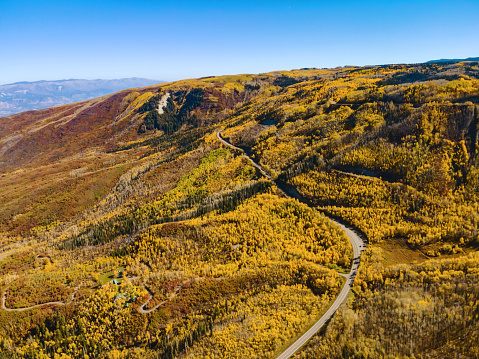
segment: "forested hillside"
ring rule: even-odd
[[[478,226],[479,174],[479,63],[463,62],[283,71],[262,74],[202,78],[127,90],[90,101],[0,118],[0,289],[4,299],[0,315],[0,358],[150,358],[275,357],[327,310],[341,290],[353,260],[353,250],[344,232],[325,216],[332,217],[355,228],[368,242],[350,295],[332,319],[296,356],[312,358],[476,358],[479,354]],[[294,199],[288,198],[237,150],[226,147],[216,136],[220,130],[224,139],[243,149]]]

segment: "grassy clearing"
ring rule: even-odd
[[[114,279],[117,279],[118,283],[124,282],[123,281],[123,274],[126,269],[126,267],[119,267],[114,270],[102,274],[98,277],[98,281],[102,284],[100,285],[104,285],[109,282],[110,282]]]

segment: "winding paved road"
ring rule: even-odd
[[[54,305],[65,305],[65,303],[60,301],[49,302],[35,305],[33,306],[22,308],[7,308],[5,305],[6,298],[6,294],[7,290],[5,290],[2,299],[2,309],[6,310],[7,311],[24,311],[36,308],[43,306]]]
[[[190,282],[189,280],[179,285],[168,299],[161,302],[157,305],[154,307],[150,309],[145,309],[145,306],[151,301],[153,297],[151,293],[148,289],[149,288],[143,287],[148,291],[149,297],[149,299],[143,304],[138,308],[138,311],[143,314],[147,314],[150,313],[166,303],[167,302],[173,299],[184,285]]]
[[[324,315],[304,334],[281,354],[276,359],[286,359],[292,356],[297,351],[318,332],[323,325],[330,319],[347,297],[358,270],[360,259],[361,251],[365,249],[366,245],[358,235],[354,231],[342,224],[332,219],[329,220],[341,227],[345,232],[350,241],[353,248],[354,258],[350,273],[345,275],[340,274],[346,278],[346,281],[340,293],[332,305]],[[244,150],[231,144],[222,138],[219,130],[216,134],[219,140],[228,147],[241,151],[256,168],[259,169],[262,174],[274,183],[277,187],[287,198],[292,198],[279,187],[275,180],[264,171],[262,167],[246,154]]]
[[[332,317],[335,312],[347,297],[359,267],[361,251],[365,249],[366,246],[360,237],[354,231],[342,224],[332,219],[329,219],[344,230],[352,245],[354,254],[354,258],[350,273],[341,275],[345,277],[346,281],[340,293],[332,305],[324,315],[304,334],[281,354],[276,358],[281,359],[286,359],[290,357],[306,343],[311,337],[315,335],[326,322]],[[267,178],[274,183],[277,187],[286,197],[291,198],[284,190],[280,188],[276,182],[269,174],[265,172],[263,168],[244,152],[244,150],[231,144],[222,138],[220,132],[217,132],[217,137],[222,143],[231,148],[241,151],[251,163],[256,168]],[[23,311],[43,306],[52,305],[65,305],[65,303],[59,301],[40,304],[24,308],[5,308],[6,294],[7,290],[4,290],[2,301],[2,309],[9,311]],[[145,306],[151,301],[152,297],[149,292],[150,297],[145,303],[139,307],[138,312],[146,314],[152,312],[168,301],[163,301],[153,308],[146,310]],[[178,286],[173,294],[168,300],[171,300],[188,281]],[[73,300],[76,292],[81,284],[73,291],[72,300]]]
[[[5,310],[6,311],[24,311],[44,306],[53,305],[64,305],[67,303],[60,301],[55,301],[43,303],[27,307],[21,308],[7,308],[5,305],[6,300],[6,296],[8,288],[6,288],[3,295],[1,308]],[[72,302],[75,298],[76,293],[83,284],[85,282],[81,282],[78,286],[74,288],[74,290],[70,296],[71,297],[69,301],[70,302]]]

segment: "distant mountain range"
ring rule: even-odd
[[[432,60],[425,62],[428,63],[452,63],[466,61],[479,61],[479,57],[468,57],[470,58],[462,59],[444,59]]]
[[[20,82],[4,85],[0,85],[0,116],[7,116],[25,111],[41,109],[64,104],[87,100],[129,88],[142,87],[156,84],[163,81],[140,78],[123,78],[125,79],[104,80],[100,79],[94,80],[75,79],[54,81]]]

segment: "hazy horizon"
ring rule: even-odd
[[[19,81],[8,83],[0,83],[0,86],[5,86],[21,84],[41,83],[44,82],[54,82],[77,81],[113,81],[117,80],[136,79],[141,79],[154,81],[158,81],[158,83],[163,82],[163,80],[147,78],[142,77],[132,76],[133,77],[117,78],[93,78],[89,79],[85,78],[74,78],[52,79],[46,79],[31,81]]]

